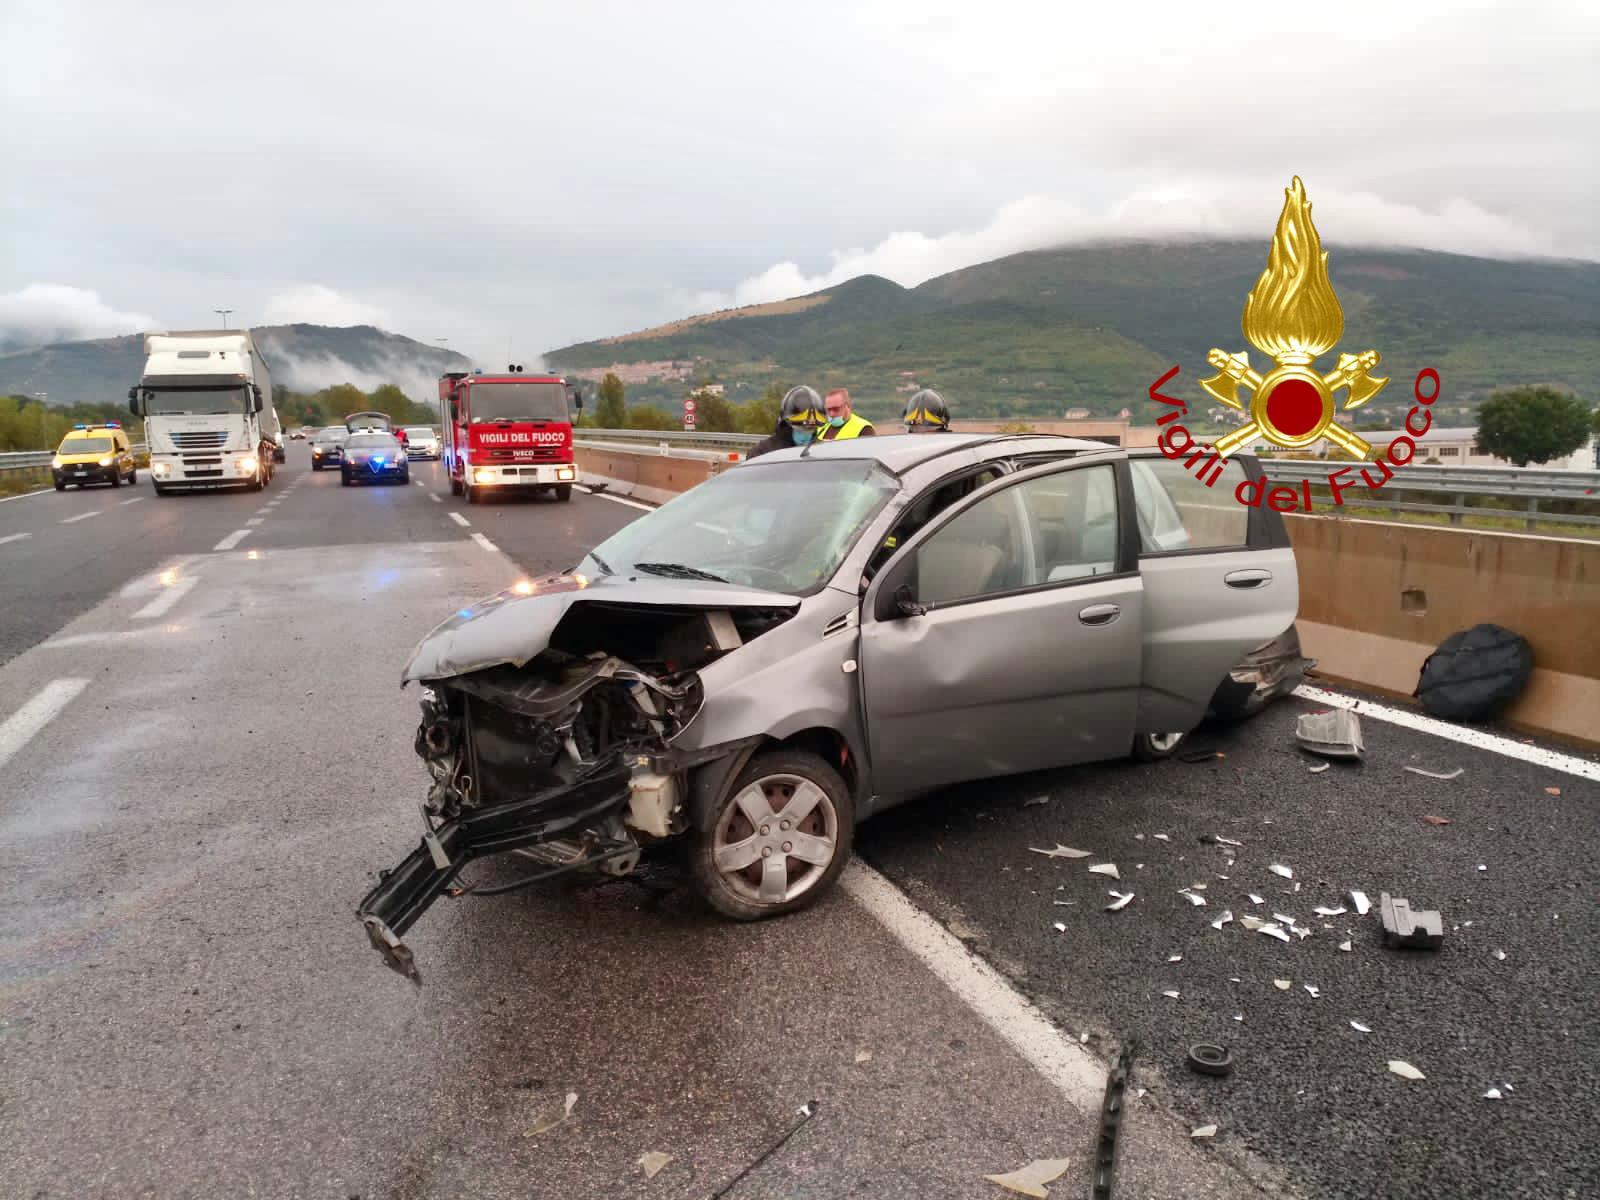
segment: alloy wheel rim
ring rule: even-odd
[[[1158,752],[1165,752],[1171,750],[1181,741],[1184,735],[1181,731],[1148,735],[1151,747]]]
[[[794,900],[816,886],[837,852],[838,816],[834,804],[823,789],[804,776],[782,773],[762,777],[743,788],[724,809],[713,834],[713,855],[717,870],[730,890],[750,902],[768,907]]]

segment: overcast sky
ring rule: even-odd
[[[0,205],[0,344],[215,324],[214,307],[233,307],[232,323],[372,323],[498,362],[716,307],[802,293],[870,270],[907,284],[1010,252],[1101,237],[1220,233],[1268,240],[1291,175],[1303,176],[1326,242],[1411,246],[1495,256],[1552,255],[1597,259],[1600,3],[1299,4],[862,3],[350,2],[88,4],[81,0],[5,0],[0,5]]]

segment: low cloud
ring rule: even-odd
[[[444,368],[425,359],[388,355],[367,366],[358,366],[331,355],[311,356],[295,356],[276,349],[270,358],[275,383],[284,384],[293,391],[307,393],[347,382],[369,393],[385,383],[397,385],[412,401],[427,403],[435,401],[438,394],[437,381]]]
[[[159,325],[154,317],[143,313],[119,311],[104,302],[97,291],[65,285],[35,283],[10,293],[0,293],[0,351],[19,350],[60,342],[117,336],[155,329]]]
[[[1004,206],[981,228],[933,235],[912,231],[892,232],[875,246],[833,251],[828,269],[810,275],[793,261],[780,262],[736,285],[730,293],[697,293],[697,311],[769,302],[811,293],[869,273],[911,287],[948,272],[1020,252],[1108,241],[1243,237],[1260,240],[1264,253],[1281,207],[1284,180],[1219,184],[1199,182],[1138,191],[1103,209],[1094,211],[1053,196],[1029,196]],[[1549,236],[1460,198],[1448,198],[1433,209],[1390,201],[1368,191],[1320,187],[1308,180],[1316,224],[1327,245],[1431,250],[1494,258],[1553,256],[1559,249]]]
[[[384,309],[347,296],[322,284],[305,284],[278,291],[268,298],[263,308],[261,323],[270,325],[304,323],[341,327],[367,325],[386,329],[390,323],[390,314]]]

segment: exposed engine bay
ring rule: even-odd
[[[414,746],[431,779],[422,807],[427,828],[420,847],[381,879],[357,910],[373,943],[390,967],[420,984],[420,974],[400,937],[440,895],[496,894],[583,867],[623,876],[636,868],[645,845],[686,831],[684,804],[688,771],[737,748],[675,756],[670,743],[698,715],[705,696],[696,671],[790,618],[793,609],[703,609],[582,602],[568,606],[543,650],[523,663],[505,662],[425,682]],[[473,859],[510,851],[532,860],[543,868],[508,886],[453,886],[463,867]]]

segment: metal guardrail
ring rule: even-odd
[[[33,468],[48,468],[56,454],[54,450],[43,451],[0,452],[0,471]],[[149,446],[144,443],[131,445],[132,452],[137,455],[147,452]]]
[[[1376,478],[1379,468],[1371,464],[1337,461],[1290,459],[1261,459],[1266,477],[1274,483],[1311,482],[1322,512],[1338,513],[1342,506],[1333,506],[1327,478],[1345,467],[1351,472],[1340,481],[1353,485],[1343,492],[1344,507],[1401,512],[1419,512],[1446,515],[1452,525],[1461,525],[1467,515],[1522,520],[1526,529],[1533,529],[1539,520],[1600,527],[1600,472],[1507,467],[1458,467],[1410,465],[1397,469],[1379,492],[1367,489],[1359,474],[1363,466]],[[762,440],[754,434],[643,430],[582,429],[578,441],[637,445],[642,449],[744,450]],[[1540,510],[1545,501],[1566,501],[1595,506],[1593,512],[1550,512]],[[1480,501],[1496,498],[1521,501],[1521,508],[1489,507]]]

